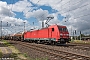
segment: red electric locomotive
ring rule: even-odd
[[[48,43],[53,44],[60,43],[64,43],[69,42],[70,38],[69,40],[69,33],[66,26],[52,25],[53,26],[48,26],[50,27],[39,29],[41,30],[28,31],[24,33],[24,41],[30,41],[38,43]]]

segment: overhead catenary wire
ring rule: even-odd
[[[90,13],[88,14],[84,14],[86,15],[79,16],[75,18],[73,18],[73,20],[76,19],[83,17],[89,16],[90,14]],[[65,20],[65,22],[66,22],[66,21]]]
[[[70,10],[69,10],[65,12],[61,13],[62,14],[73,11],[75,10],[86,6],[90,4],[86,4],[82,6],[80,6],[77,8]]]
[[[36,4],[40,2],[42,0],[38,0]],[[24,14],[25,16],[31,9]],[[22,12],[26,10],[26,6],[25,9],[22,10]],[[30,3],[27,4],[27,5],[28,6]],[[20,13],[19,17],[21,15]]]
[[[10,3],[12,3],[11,10],[12,12],[13,5],[14,0],[10,1]],[[40,2],[42,0],[38,0],[36,4]],[[22,12],[26,10],[26,6],[25,9],[22,10]],[[8,13],[8,17],[10,14],[11,13]],[[27,4],[27,5],[28,6],[30,3]],[[27,11],[26,15],[28,13]],[[21,14],[20,12],[20,14],[19,17]],[[12,1],[13,1],[13,2],[12,2]]]
[[[81,8],[90,4],[85,4],[87,5],[84,5],[74,9],[61,13],[62,14],[75,10],[79,8]],[[68,2],[69,4],[71,0],[69,0],[69,1],[62,5],[63,6],[67,4]],[[42,0],[39,0],[36,4],[40,2]],[[81,0],[76,3],[76,4],[82,1],[83,0]],[[28,12],[29,12],[30,11],[26,12],[25,16]],[[62,1],[63,0],[59,1],[62,2]],[[62,11],[61,9],[60,11]],[[31,10],[31,9],[30,8],[30,10]],[[23,9],[23,11],[24,11],[24,10]]]
[[[70,2],[73,0],[69,0],[69,1],[62,5],[61,6],[61,7],[69,3],[69,11],[67,11],[60,14],[63,14],[68,12],[69,13],[71,11],[73,11],[79,8],[85,7],[86,6],[90,4],[88,4],[81,6],[80,6],[77,8],[70,10]],[[74,2],[74,5],[78,4],[79,3],[83,1],[81,0],[77,2],[76,3],[76,4]],[[59,1],[62,2],[62,1],[63,0]],[[64,9],[60,10],[61,11]],[[73,4],[72,3],[72,5],[73,5]],[[65,18],[66,18],[66,17],[65,16]]]
[[[26,6],[22,11],[22,12],[26,10]],[[22,13],[20,13],[19,15],[20,17]],[[28,6],[30,3],[27,4],[27,5]]]
[[[70,8],[68,11],[67,11],[60,13],[63,14],[68,13],[77,9],[81,10],[79,9],[83,8],[84,8],[84,7],[89,5],[89,3],[83,5],[82,3],[82,6],[79,6],[71,10]],[[89,16],[90,14],[90,13],[86,14],[83,14],[80,16],[72,18],[73,20],[76,19]],[[83,0],[79,1],[78,3],[82,1]],[[84,9],[82,12],[85,11]],[[64,9],[60,10],[61,11]],[[75,3],[74,5],[76,5]],[[80,12],[79,11],[79,13],[80,13]],[[72,32],[72,31],[71,30],[71,32]]]
[[[77,9],[82,8],[89,5],[90,4],[84,4],[86,5],[79,6],[79,7],[72,10],[71,10],[61,13],[62,14],[68,13]],[[77,19],[82,17],[90,15],[90,14],[86,14],[75,18],[72,19]],[[66,17],[65,18],[66,20]],[[68,21],[68,20],[67,19],[67,21]],[[65,20],[65,22],[66,22],[66,21]]]
[[[58,4],[59,4],[63,1],[62,0],[57,3]]]
[[[42,0],[38,0],[36,3],[36,4],[40,2]],[[31,9],[24,14],[25,16]]]
[[[85,4],[87,5],[84,5],[74,9],[61,13],[62,14],[75,10],[79,8],[81,8],[90,4]],[[69,4],[71,0],[69,0],[69,1],[62,5],[63,6],[67,4],[68,2]],[[36,4],[40,2],[42,0],[39,0]],[[81,0],[76,3],[78,3],[82,1],[83,0]],[[26,15],[29,11],[25,14]],[[59,1],[62,2],[62,1],[63,0]],[[24,8],[23,12],[25,10]]]
[[[80,6],[71,10],[61,13],[62,14],[72,11],[74,11],[75,10],[86,6],[90,4],[86,4],[81,6]],[[88,14],[84,15],[76,18],[84,17],[82,16],[88,16],[90,14]],[[79,0],[81,1],[78,1],[75,5],[81,2],[83,0]],[[67,2],[68,3],[70,3],[70,0]],[[62,1],[63,0],[59,1],[62,2]],[[66,3],[64,4],[65,6],[66,4]],[[74,19],[76,19],[75,17]],[[62,4],[62,6],[63,6],[63,5]],[[70,6],[69,7],[70,9]]]
[[[24,14],[25,16],[31,9]],[[38,2],[36,4],[40,2],[42,0],[38,0]]]
[[[74,3],[75,4],[71,4],[75,6],[77,4],[83,1],[84,0],[79,0],[81,1],[76,2],[76,4]],[[69,7],[70,7],[70,3],[71,1],[66,2],[69,3]],[[61,11],[67,8],[62,8],[64,9],[60,10]],[[67,4],[62,4],[64,5],[60,5],[63,6]]]
[[[75,8],[71,10],[70,11],[70,7],[69,5],[69,10],[61,13],[60,14],[70,13],[68,12],[73,11],[75,10],[86,6],[90,4],[86,4],[82,6],[77,7],[79,8]],[[69,0],[69,1],[62,5],[60,6],[63,6],[71,2],[73,0]],[[75,5],[79,3],[83,1],[84,0],[81,0],[79,1],[75,4],[74,2],[74,6]],[[58,11],[63,11],[61,10],[66,9],[64,8]],[[62,2],[62,1],[63,0],[59,1]],[[72,3],[72,5],[73,5],[73,4]]]
[[[62,5],[63,6],[67,4],[68,2],[69,4],[71,0],[69,0],[69,1]],[[36,4],[40,2],[42,0],[39,0],[39,2],[38,0]],[[70,11],[64,12],[65,13],[72,11],[72,10],[68,10]],[[81,0],[78,2],[77,3],[81,2],[83,0]],[[26,10],[26,6],[24,10],[22,10],[22,11]],[[25,14],[26,15],[29,11]],[[62,2],[62,1],[63,0],[59,1]],[[27,5],[29,5],[28,3]],[[85,6],[81,6],[83,7]],[[80,8],[81,8],[80,6],[79,9]],[[77,7],[76,10],[77,9],[78,9]],[[74,10],[75,10],[74,8],[73,11]]]
[[[63,6],[70,2],[71,1],[73,0],[69,0],[69,1],[62,5]],[[60,2],[62,2],[61,0]]]
[[[70,6],[69,6],[69,10],[64,12],[60,12],[60,14],[65,14],[65,13],[68,13],[75,10],[84,7],[90,4],[86,4],[73,9],[74,9],[70,10]],[[61,7],[67,4],[66,4],[71,2],[71,0],[70,0],[61,6]],[[81,0],[77,2],[76,4],[74,4],[75,5],[85,0]],[[58,11],[63,11],[63,9]],[[62,1],[61,1],[62,2]],[[73,5],[73,4],[72,5]],[[65,18],[66,18],[66,17]]]
[[[83,15],[73,18],[73,19],[77,19],[83,17],[90,15],[90,13]],[[81,7],[80,8],[84,7],[90,4],[85,4],[87,5],[84,5]],[[76,10],[75,8],[74,10]],[[70,12],[69,10],[68,12]],[[78,9],[78,8],[77,7],[77,9]],[[65,22],[66,22],[66,21],[65,20]]]
[[[82,6],[80,6],[78,7],[68,11],[60,13],[62,14],[73,11],[77,9],[82,8],[90,4],[86,4]],[[86,14],[75,18],[74,19],[82,18],[81,17],[90,15],[90,14]],[[22,11],[26,10],[26,6],[25,9]],[[38,4],[40,0],[37,2]],[[26,15],[29,11],[25,14]],[[67,2],[70,3],[70,2],[71,1]],[[13,9],[13,4],[12,7]],[[62,6],[64,6],[63,4]],[[65,5],[66,5],[66,4],[65,3]],[[62,8],[62,10],[63,10],[63,9]]]
[[[77,19],[82,17],[89,16],[90,14],[90,13],[88,14],[87,14],[74,18],[72,19]]]
[[[61,13],[62,14],[75,10],[79,8],[81,8],[90,4],[85,4],[87,5],[84,5],[74,9]],[[63,6],[67,4],[68,2],[69,4],[71,0],[69,0],[69,1],[62,5]],[[83,0],[81,0],[76,3],[76,4],[82,1]],[[42,0],[40,0],[35,4],[40,3],[38,2]],[[30,11],[26,12],[25,16],[28,12],[29,12]],[[62,2],[62,1],[63,0],[59,1]],[[62,11],[61,9],[60,11]],[[30,10],[31,10],[31,9],[30,8]]]

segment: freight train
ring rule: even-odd
[[[23,34],[17,34],[13,36],[12,37],[13,40],[18,40],[32,42],[39,43],[43,43],[56,44],[64,44],[69,42],[70,41],[69,34],[68,30],[66,26],[55,25],[51,25],[51,26],[44,28],[36,30],[24,32]]]

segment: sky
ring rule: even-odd
[[[24,21],[25,23],[25,30],[28,31],[31,29],[40,29],[41,27],[41,22],[44,21],[44,24],[47,19],[47,17],[54,17],[54,19],[51,19],[48,24],[51,25],[57,24],[60,25],[66,26],[68,30],[70,35],[73,35],[73,33],[76,29],[76,34],[74,35],[79,35],[81,30],[81,33],[86,35],[90,34],[90,22],[89,24],[90,20],[89,21],[90,17],[90,0],[54,0],[56,1],[52,0],[0,0],[0,27],[1,25],[1,20],[2,22],[2,32],[3,30],[2,34],[4,35],[16,33],[24,31]],[[46,25],[43,26],[46,27]],[[1,31],[0,33],[1,36]],[[1,30],[1,26],[0,29]]]

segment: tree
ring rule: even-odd
[[[85,35],[83,34],[81,34],[79,35],[78,38],[80,41],[80,35],[82,36],[81,37],[85,37]]]

